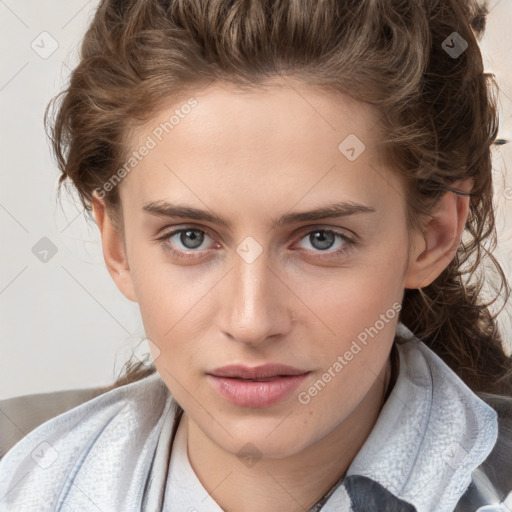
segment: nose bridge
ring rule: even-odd
[[[269,277],[268,260],[267,255],[262,253],[254,261],[248,260],[238,254],[235,258],[235,270],[234,275],[235,279],[233,292],[234,304],[232,303],[235,323],[241,326],[246,325],[249,329],[257,316],[260,321],[265,321],[264,315],[265,306],[269,306],[270,298],[268,292]]]
[[[240,341],[252,344],[264,341],[267,337],[286,329],[285,320],[287,313],[285,297],[282,296],[283,289],[277,282],[278,280],[270,266],[268,254],[262,250],[255,256],[255,246],[240,244],[234,257],[234,266],[229,285],[229,289],[226,293],[224,331]]]

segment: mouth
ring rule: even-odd
[[[232,404],[242,407],[255,408],[267,407],[278,403],[289,397],[305,380],[311,372],[308,371],[301,374],[275,375],[269,377],[251,378],[218,376],[210,374],[207,375],[207,380],[215,391],[223,398]]]

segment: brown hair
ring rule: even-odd
[[[51,101],[44,116],[47,124],[50,107],[61,98],[51,132],[52,146],[62,173],[58,187],[69,178],[77,189],[84,208],[90,213],[93,191],[102,187],[127,160],[129,130],[152,118],[169,98],[185,97],[187,93],[220,80],[246,87],[263,87],[273,77],[297,77],[306,84],[341,91],[380,109],[386,154],[406,183],[409,226],[417,225],[421,216],[429,213],[445,192],[464,194],[451,186],[458,179],[469,177],[474,179],[465,234],[455,257],[433,283],[422,289],[406,289],[399,319],[446,362],[474,391],[512,394],[512,360],[505,352],[491,307],[500,295],[506,304],[511,292],[501,267],[491,254],[496,245],[493,194],[491,145],[498,143],[497,85],[492,74],[484,73],[479,43],[485,27],[487,7],[468,0],[102,0],[81,45],[81,60],[71,76],[69,86]],[[500,289],[492,301],[486,302],[482,299],[483,266],[487,258],[494,266]],[[111,388],[141,379],[156,369],[130,363],[125,374]],[[104,196],[112,221],[122,230],[118,190],[116,186]],[[461,43],[468,45],[458,56],[449,53],[448,48],[462,48]]]

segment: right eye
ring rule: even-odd
[[[190,226],[171,230],[158,239],[161,243],[165,251],[169,252],[178,257],[182,257],[187,258],[192,257],[196,257],[195,253],[201,252],[195,249],[201,246],[205,238],[205,234],[209,238],[205,231],[194,227]],[[181,244],[183,248],[175,248],[177,244]],[[171,240],[175,237],[178,237],[173,241]]]

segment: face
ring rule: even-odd
[[[127,297],[139,304],[147,338],[154,344],[155,364],[159,374],[191,420],[217,445],[235,454],[247,441],[271,458],[294,454],[335,430],[354,411],[383,372],[395,334],[408,260],[408,240],[402,182],[392,169],[386,168],[377,147],[381,136],[372,107],[355,101],[350,96],[278,83],[260,92],[242,93],[220,83],[193,93],[193,101],[170,105],[145,126],[134,131],[130,142],[133,150],[145,154],[119,185],[123,211],[129,284],[120,286]],[[280,399],[267,404],[235,403],[222,394],[207,374],[226,365],[258,366],[278,362],[307,373]],[[182,217],[176,207],[201,210],[201,216],[190,211]],[[162,127],[175,114],[174,124],[167,132]],[[296,214],[328,208],[332,211],[318,214]]]

